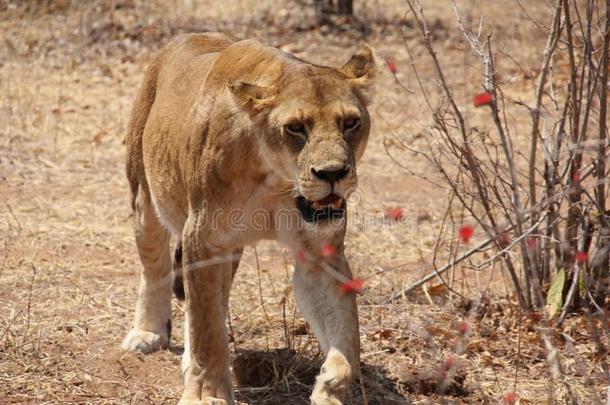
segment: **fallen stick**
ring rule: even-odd
[[[455,259],[449,263],[440,268],[435,270],[418,281],[403,289],[395,293],[383,303],[387,304],[405,295],[424,284],[430,280],[440,275],[469,257],[478,252],[494,241],[494,238],[490,238],[475,247],[465,253],[461,256]]]
[[[436,269],[425,277],[405,288],[393,294],[390,298],[385,301],[386,304],[391,302],[396,299],[402,297],[417,288],[434,278],[445,272],[451,268],[479,251],[495,240],[495,238],[490,238],[465,253],[439,269]],[[495,256],[481,264],[482,267],[498,259],[501,255],[505,254],[520,241],[531,233],[546,219],[547,213],[546,213],[541,216],[539,220],[535,223],[527,230],[503,249]],[[513,230],[514,226],[507,230]],[[525,218],[529,220],[529,215]]]

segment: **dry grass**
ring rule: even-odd
[[[358,34],[347,31],[327,35],[310,27],[312,16],[283,2],[264,2],[260,9],[252,10],[248,1],[224,1],[222,7],[202,1],[181,1],[175,10],[165,1],[114,0],[115,8],[111,13],[106,0],[81,3],[57,0],[22,3],[0,1],[0,193],[0,403],[175,403],[181,391],[179,364],[182,341],[180,302],[174,303],[175,329],[170,350],[146,356],[122,353],[118,347],[132,320],[139,265],[132,239],[127,187],[123,173],[123,138],[131,102],[152,52],[176,33],[191,30],[229,30],[246,37],[254,35],[314,62],[336,65],[347,59],[359,41]],[[554,380],[535,314],[521,314],[512,301],[499,269],[480,274],[461,266],[450,273],[453,287],[469,299],[464,300],[437,286],[393,304],[380,304],[387,295],[431,270],[431,255],[446,203],[446,191],[404,171],[387,154],[386,147],[398,162],[417,174],[434,178],[430,165],[419,155],[397,148],[397,138],[418,150],[430,119],[421,100],[402,89],[385,73],[372,111],[375,125],[369,149],[359,170],[362,198],[352,203],[353,218],[365,218],[367,223],[352,220],[346,241],[354,272],[368,281],[365,295],[360,299],[363,381],[370,404],[457,402],[470,403],[498,403],[505,392],[517,392],[522,403],[567,402],[570,394],[580,403],[601,403],[605,397],[605,354],[592,337],[597,330],[607,342],[607,325],[576,315],[551,334],[563,370]],[[291,256],[277,244],[258,244],[260,281],[252,248],[247,249],[232,291],[230,317],[238,400],[246,403],[263,404],[305,403],[320,359],[316,343],[295,306],[290,290]],[[527,20],[515,3],[501,11],[495,2],[470,2],[465,9],[475,25],[480,14],[487,14],[486,25],[494,29],[500,50],[512,56],[501,60],[507,95],[516,99],[530,97],[546,32]],[[470,120],[490,129],[484,115],[468,106],[481,81],[479,65],[461,51],[467,48],[455,26],[449,5],[434,1],[427,5],[441,59],[451,74],[451,83]],[[405,8],[399,0],[369,2],[361,13],[374,22],[368,43],[397,60],[400,78],[409,89],[416,86],[397,27]],[[445,395],[438,394],[437,379],[448,360],[456,365]],[[385,207],[405,207],[404,221],[383,222]],[[547,21],[550,10],[541,5],[528,7],[528,12],[535,20]],[[349,403],[362,403],[360,389],[355,385]],[[415,35],[410,40],[419,57],[424,52]],[[389,112],[382,105],[389,99],[400,104]],[[467,320],[469,331],[464,337],[457,326]],[[414,62],[425,73],[426,59]],[[430,78],[424,78],[426,86],[435,85]]]

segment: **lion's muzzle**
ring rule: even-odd
[[[324,170],[317,170],[312,167],[311,171],[314,176],[321,180],[326,181],[331,184],[331,187],[334,183],[339,181],[347,176],[350,170],[350,166],[344,166],[338,169]]]
[[[335,194],[331,194],[321,200],[311,201],[302,196],[298,196],[296,199],[296,205],[306,222],[316,222],[326,220],[342,218],[345,214],[346,204],[345,199]]]

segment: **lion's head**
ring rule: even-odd
[[[241,82],[231,84],[230,89],[242,106],[247,109],[260,137],[260,152],[269,169],[291,184],[293,195],[306,222],[344,215],[345,199],[357,185],[356,164],[363,154],[368,138],[370,127],[370,117],[367,111],[375,69],[374,52],[366,45],[342,67],[338,69],[309,64],[283,54],[285,59],[278,78],[267,87]]]

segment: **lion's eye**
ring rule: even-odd
[[[300,122],[292,122],[292,123],[285,125],[285,131],[291,135],[297,137],[302,140],[306,140],[307,138],[307,132],[306,128],[304,124]]]
[[[348,117],[343,120],[343,131],[345,132],[349,132],[354,130],[358,128],[360,124],[360,119],[357,117]]]

